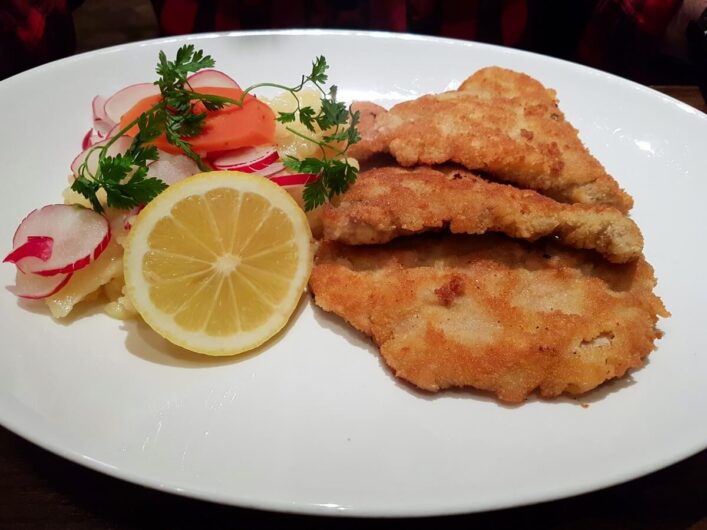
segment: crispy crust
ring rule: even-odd
[[[600,205],[570,204],[559,203],[531,190],[521,190],[508,185],[489,182],[466,171],[446,168],[444,172],[425,167],[412,170],[395,167],[381,167],[361,173],[356,181],[336,204],[327,204],[322,213],[324,238],[351,244],[385,243],[399,236],[447,227],[454,233],[481,234],[489,231],[505,233],[510,236],[533,241],[546,236],[557,236],[562,243],[575,248],[596,250],[613,262],[622,263],[637,259],[642,253],[643,239],[639,229],[633,221],[614,208]]]
[[[611,265],[590,252],[566,250],[549,243],[531,245],[491,234],[482,236],[404,237],[386,245],[352,247],[325,241],[318,251],[310,283],[317,305],[340,316],[377,343],[384,359],[396,375],[428,391],[467,386],[492,392],[505,402],[519,402],[536,389],[543,397],[584,393],[612,378],[621,377],[628,369],[639,367],[661,334],[655,327],[659,316],[669,316],[660,299],[652,293],[655,283],[652,267],[642,258],[625,265]]]
[[[633,201],[583,145],[575,128],[567,121],[559,109],[555,93],[527,75],[496,67],[489,67],[478,71],[467,79],[458,90],[434,95],[428,95],[396,105],[387,112],[366,103],[354,104],[367,117],[361,128],[362,140],[348,151],[351,156],[363,161],[375,153],[390,152],[402,166],[429,165],[455,162],[471,170],[482,170],[501,180],[539,191],[562,202],[610,205],[624,212],[631,209]]]

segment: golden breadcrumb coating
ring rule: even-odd
[[[641,255],[643,244],[641,232],[635,223],[615,208],[598,205],[560,203],[530,190],[521,190],[509,185],[489,182],[464,170],[445,168],[440,171],[425,166],[413,170],[396,167],[381,167],[362,172],[355,183],[333,204],[325,205],[322,214],[324,238],[350,244],[385,243],[399,236],[448,227],[452,233],[480,234],[491,231],[504,233],[510,236],[533,241],[546,236],[556,236],[562,243],[575,248],[597,250],[610,261],[620,263],[636,259]]]
[[[529,244],[498,235],[476,236],[411,236],[383,245],[352,247],[333,242],[323,242],[318,251],[310,284],[317,305],[340,316],[376,342],[384,359],[396,375],[429,392],[451,387],[469,386],[492,392],[505,402],[519,402],[536,389],[543,397],[584,393],[641,365],[661,334],[655,327],[659,316],[668,315],[660,299],[652,293],[655,283],[652,267],[642,258],[624,265],[610,264],[592,252],[564,249],[550,242]]]
[[[457,90],[434,95],[427,95],[395,105],[387,112],[379,106],[368,103],[355,103],[363,118],[360,128],[362,140],[349,149],[349,155],[364,161],[374,153],[389,152],[402,166],[431,165],[455,162],[469,169],[486,172],[495,178],[535,190],[563,202],[610,205],[626,213],[632,206],[632,199],[589,152],[579,139],[577,130],[567,121],[559,109],[555,93],[528,75],[497,67],[488,67],[473,73]]]

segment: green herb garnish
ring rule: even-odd
[[[290,132],[318,145],[323,158],[307,158],[301,160],[288,156],[283,163],[293,171],[318,175],[318,179],[306,185],[304,193],[305,209],[310,210],[345,190],[357,177],[358,169],[349,163],[345,156],[348,147],[361,139],[356,128],[360,116],[336,98],[337,86],[325,89],[328,66],[324,57],[318,57],[313,63],[310,74],[304,75],[298,85],[290,87],[272,83],[260,83],[247,88],[238,100],[193,91],[186,80],[190,74],[215,65],[215,60],[190,44],[179,48],[174,61],[168,61],[164,53],[160,52],[156,71],[160,78],[154,83],[160,88],[161,100],[124,127],[104,145],[94,147],[78,170],[72,189],[87,198],[96,211],[103,212],[103,207],[96,195],[101,188],[105,191],[107,205],[115,208],[128,209],[147,203],[168,186],[158,178],[147,177],[148,163],[158,159],[158,150],[150,143],[161,135],[195,161],[202,171],[209,169],[186,139],[202,133],[206,118],[206,112],[195,113],[195,104],[200,102],[208,110],[218,110],[229,104],[243,106],[247,94],[260,87],[273,87],[289,91],[297,102],[296,111],[289,113],[280,112],[276,119],[284,124],[300,121],[310,132],[316,132],[315,125],[325,133],[322,140],[307,136],[289,127]],[[313,84],[322,94],[320,111],[316,112],[309,106],[302,107],[296,94],[308,83]],[[139,129],[125,155],[110,156],[107,149],[136,125]],[[98,152],[98,164],[95,172],[89,171],[88,160],[93,152]]]
[[[357,128],[360,119],[358,111],[352,112],[349,106],[337,100],[337,88],[334,84],[327,92],[324,86],[328,78],[328,65],[324,57],[320,56],[313,62],[311,74],[302,76],[300,84],[290,87],[267,83],[253,86],[269,86],[283,89],[291,93],[298,105],[294,112],[279,112],[277,120],[284,124],[299,121],[311,132],[316,132],[315,124],[324,134],[321,140],[304,135],[290,127],[286,127],[288,131],[319,146],[322,158],[309,157],[302,160],[289,156],[283,160],[286,167],[292,171],[317,175],[319,178],[306,184],[303,196],[306,210],[311,210],[344,191],[355,181],[358,175],[358,168],[350,164],[345,155],[350,146],[358,142],[360,138]],[[308,83],[312,84],[322,93],[320,110],[316,112],[309,106],[302,107],[296,94]]]

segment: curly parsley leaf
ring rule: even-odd
[[[324,56],[318,56],[312,64],[312,68],[311,72],[308,77],[310,81],[316,84],[322,85],[326,83],[328,79],[328,74],[326,73],[329,67]]]
[[[351,184],[356,180],[358,173],[358,168],[350,163],[346,159],[332,158],[318,158],[310,157],[300,160],[293,157],[288,157],[283,162],[286,167],[295,173],[304,173],[316,175],[320,178],[306,183],[303,195],[305,210],[310,210],[323,204],[329,199],[346,191]]]
[[[158,64],[156,68],[156,72],[160,78],[156,83],[159,87],[161,92],[164,96],[172,91],[178,91],[185,85],[188,75],[203,69],[215,67],[215,62],[211,56],[207,55],[201,50],[195,50],[193,43],[179,48],[174,61],[167,60],[166,54],[162,51],[159,52]]]
[[[286,168],[293,172],[311,174],[317,176],[305,185],[304,196],[305,210],[311,210],[344,191],[355,181],[358,175],[358,168],[350,163],[346,156],[347,149],[361,139],[357,127],[360,119],[359,112],[354,112],[343,102],[337,100],[337,87],[333,84],[327,92],[324,86],[328,79],[328,65],[324,56],[318,56],[312,64],[312,69],[309,75],[303,76],[299,85],[291,87],[267,83],[258,84],[245,90],[247,92],[256,87],[271,86],[291,92],[297,107],[291,112],[279,112],[276,119],[284,125],[299,122],[309,131],[316,134],[318,128],[322,133],[321,139],[304,134],[290,127],[286,128],[292,133],[320,147],[321,158],[307,158],[300,160],[290,156],[282,160]],[[302,106],[297,94],[307,83],[311,83],[321,92],[320,107],[316,110],[310,106]]]
[[[306,128],[312,132],[315,132],[314,123],[316,121],[317,117],[313,108],[309,107],[304,107],[299,110],[299,120]]]
[[[74,182],[71,188],[89,199],[93,208],[100,213],[104,209],[97,196],[98,191],[102,188],[106,194],[106,202],[108,206],[123,209],[129,209],[147,203],[167,187],[163,181],[152,177],[147,178],[147,163],[157,159],[157,150],[152,145],[145,148],[134,148],[129,149],[124,155],[106,156],[100,161],[100,168],[90,180],[81,174]]]
[[[141,166],[136,168],[128,178],[120,181],[104,181],[103,186],[106,191],[108,206],[121,209],[130,209],[148,203],[168,186],[162,180],[152,177],[146,178],[148,170],[147,166]]]
[[[307,211],[314,209],[319,206],[323,205],[326,201],[327,193],[326,187],[325,187],[321,178],[306,184],[303,193],[303,199],[306,212]]]
[[[295,121],[296,117],[295,112],[285,112],[279,111],[276,120],[283,124],[291,123]]]

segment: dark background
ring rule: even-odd
[[[515,530],[538,529],[561,530],[707,530],[707,451],[647,477],[597,492],[565,500],[494,512],[447,517],[395,520],[332,519],[274,513],[228,507],[175,496],[129,484],[100,474],[57,457],[0,428],[0,528],[17,530],[42,529],[180,529],[184,528],[207,529],[243,528],[248,529],[301,527],[310,529],[351,528],[384,529],[482,529]]]
[[[647,84],[701,84],[707,76],[707,39],[688,50],[684,26],[676,21],[685,20],[688,5],[701,5],[702,0],[682,0],[681,16],[674,15],[674,0],[482,0],[408,0],[398,3],[394,0],[199,0],[198,8],[189,0],[0,0],[0,79],[30,67],[76,52],[82,52],[117,44],[168,35],[227,29],[259,29],[295,27],[322,27],[364,29],[395,29],[418,33],[463,38],[512,46],[583,63]],[[29,15],[34,4],[44,15],[44,36],[37,45],[30,36],[42,25]],[[395,16],[396,9],[384,7],[401,4],[402,11]],[[643,4],[653,8],[640,11]],[[638,9],[638,13],[629,14],[631,9]]]
[[[77,52],[83,52],[118,44],[153,38],[160,36],[157,20],[150,0],[85,0],[74,13],[74,20],[76,35],[76,44]]]

